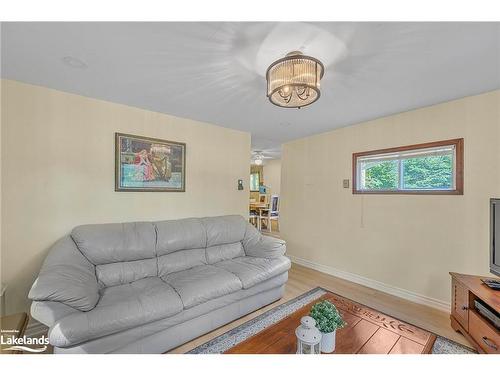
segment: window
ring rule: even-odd
[[[463,194],[463,138],[451,140],[358,153],[353,154],[353,193],[406,194]]]
[[[255,172],[250,174],[250,191],[257,192],[259,191],[260,181],[260,176],[259,172]]]

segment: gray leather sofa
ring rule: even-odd
[[[34,318],[49,326],[49,339],[56,353],[162,353],[251,312],[282,297],[291,262],[284,255],[286,247],[284,241],[262,235],[241,216],[204,217],[169,221],[87,225],[76,227],[70,235],[58,241],[51,249],[28,296],[32,300],[31,313]]]

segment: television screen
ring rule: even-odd
[[[490,242],[490,272],[499,276],[500,276],[500,199],[491,199],[490,202]]]

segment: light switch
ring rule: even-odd
[[[343,188],[349,188],[349,179],[344,179],[343,182]]]

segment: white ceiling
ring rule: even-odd
[[[500,88],[500,23],[200,23],[2,23],[2,77],[197,120],[251,132],[253,149],[266,150],[268,155],[279,156],[280,145],[286,141],[383,116]],[[266,97],[265,71],[268,65],[292,50],[300,50],[321,60],[325,66],[321,98],[311,106],[300,109],[284,109],[272,105]],[[62,61],[67,55],[85,62],[86,68],[70,67]]]

